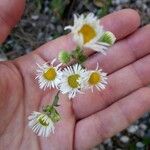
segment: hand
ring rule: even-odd
[[[61,115],[62,120],[56,124],[55,134],[53,134],[48,138],[37,137],[27,126],[27,116],[33,111],[40,111],[43,105],[45,105],[49,103],[57,90],[43,91],[39,89],[37,81],[35,80],[36,64],[37,63],[41,64],[56,57],[61,49],[65,49],[69,51],[76,47],[69,35],[64,36],[47,43],[31,53],[13,61],[1,62],[0,65],[0,113],[1,117],[0,122],[0,149],[27,150],[25,149],[36,150],[40,149],[45,150],[51,149],[54,150],[72,150],[70,149],[84,150],[89,149],[105,139],[114,135],[128,126],[150,109],[150,88],[147,87],[150,81],[150,44],[149,40],[150,34],[150,26],[148,25],[139,29],[140,21],[139,15],[134,10],[126,9],[110,14],[102,19],[102,23],[106,29],[112,32],[116,35],[118,41],[114,46],[110,48],[106,57],[100,54],[96,54],[91,57],[89,57],[85,64],[88,68],[95,68],[97,61],[103,70],[109,74],[109,84],[106,90],[100,92],[96,91],[92,92],[87,92],[83,95],[79,95],[74,99],[70,101],[65,94],[61,96],[59,111]],[[4,14],[8,8],[3,7],[0,11],[1,18],[8,17],[10,13],[13,16],[11,21],[14,23],[19,18],[23,8],[23,2],[19,0],[14,0],[14,3],[7,5],[8,1],[0,2],[0,7],[1,7],[1,3],[11,7],[8,13]],[[3,19],[0,19],[0,23],[3,29],[9,29],[5,31],[0,28],[0,41],[2,41],[6,37],[10,28],[9,22],[3,22]],[[14,7],[13,7],[16,1],[18,5],[18,8],[22,8],[16,13]]]

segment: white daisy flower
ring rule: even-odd
[[[54,124],[50,117],[48,117],[48,115],[38,112],[36,112],[34,111],[28,118],[29,122],[28,125],[33,131],[34,132],[39,136],[48,137],[50,133],[54,133],[54,128],[55,130]]]
[[[101,41],[101,38],[105,32],[103,28],[104,27],[100,25],[100,21],[98,19],[93,13],[90,13],[86,16],[83,15],[83,14],[78,17],[76,16],[78,15],[74,15],[74,24],[73,26],[69,26],[65,27],[65,31],[66,29],[70,29],[73,35],[73,38],[76,43],[81,47],[85,48],[89,48],[102,53],[105,54],[106,54],[105,50],[106,51],[110,45],[110,43],[108,43]],[[109,34],[111,36],[113,35],[112,39],[113,37],[114,39],[114,35],[113,34]]]
[[[61,64],[58,65],[54,67],[54,62],[57,60],[55,59],[51,62],[50,66],[48,63],[46,63],[42,65],[37,64],[38,66],[36,79],[38,79],[39,86],[40,88],[45,90],[47,88],[56,88],[54,87],[58,88],[58,84],[60,83],[62,73],[60,69],[59,69],[61,65]]]
[[[105,89],[107,84],[107,78],[108,80],[107,75],[107,73],[102,72],[102,69],[99,69],[98,64],[97,67],[95,70],[89,71],[88,80],[87,78],[86,87],[87,87],[92,89],[92,93],[93,92],[93,88],[95,87],[99,90],[101,90]]]
[[[69,98],[69,99],[74,98],[77,93],[82,93],[81,90],[82,89],[84,85],[84,81],[86,80],[87,75],[87,71],[84,69],[83,69],[81,65],[77,64],[74,64],[76,65],[65,67],[67,68],[64,68],[62,75],[62,80],[60,84],[60,91],[64,94],[68,94]]]

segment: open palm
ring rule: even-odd
[[[7,149],[38,150],[38,149],[45,150],[51,149],[54,150],[69,150],[73,149],[84,150],[88,149],[101,142],[105,139],[124,129],[131,123],[137,119],[150,109],[150,90],[147,86],[150,81],[150,44],[149,40],[150,34],[150,26],[148,25],[137,30],[140,24],[140,20],[139,16],[134,10],[127,9],[109,15],[103,18],[101,23],[103,24],[106,29],[114,33],[119,41],[114,46],[110,48],[106,56],[99,54],[89,55],[89,57],[85,64],[88,68],[95,68],[97,61],[103,70],[109,74],[108,87],[103,92],[94,91],[94,93],[87,91],[83,95],[79,95],[74,99],[70,101],[66,95],[61,95],[59,111],[62,117],[61,121],[56,124],[55,134],[51,134],[50,137],[46,138],[37,137],[27,126],[27,116],[33,111],[40,111],[42,107],[50,102],[57,91],[55,90],[51,90],[43,91],[39,89],[36,79],[35,81],[36,63],[42,64],[47,61],[51,60],[57,56],[61,49],[70,50],[76,47],[69,35],[61,37],[42,46],[33,52],[17,59],[13,61],[3,62],[0,63],[0,135],[0,149],[3,150]],[[20,15],[23,9],[23,3],[19,0],[15,0],[9,10],[4,16],[7,8],[0,10],[0,17],[6,19],[0,19],[0,24],[2,24],[3,30],[1,30],[0,41],[4,40],[11,28],[16,22]],[[15,6],[16,2],[19,8],[18,12],[16,12]],[[9,15],[5,15],[10,13],[12,17],[8,19]],[[0,1],[0,3],[8,3],[7,0],[4,2]]]

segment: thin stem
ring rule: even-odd
[[[58,104],[60,91],[58,91],[55,96],[53,101],[52,106],[58,107],[59,105]]]

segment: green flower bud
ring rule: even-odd
[[[111,32],[110,31],[106,31],[102,36],[100,39],[100,42],[106,43],[110,45],[114,44],[116,40],[116,39],[115,35]]]
[[[64,64],[66,64],[70,62],[71,57],[69,53],[65,51],[61,51],[58,56],[59,61]]]

